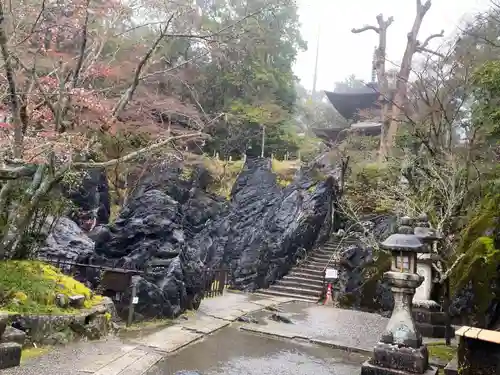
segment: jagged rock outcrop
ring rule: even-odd
[[[170,317],[178,315],[192,304],[200,295],[203,281],[203,264],[200,259],[199,249],[191,246],[188,241],[196,234],[205,223],[220,212],[222,204],[220,200],[209,194],[199,187],[199,174],[192,174],[188,177],[182,167],[159,164],[135,183],[134,189],[125,206],[114,223],[106,227],[101,227],[93,235],[95,242],[95,261],[119,267],[139,269],[145,273],[138,278],[137,293],[140,301],[135,310],[139,314],[149,317],[163,316]]]
[[[222,216],[208,225],[193,241],[193,246],[200,249],[201,259],[210,267],[230,267],[233,285],[237,288],[251,290],[267,286],[284,275],[291,267],[299,248],[310,250],[316,242],[323,228],[331,225],[332,208],[338,196],[337,184],[333,177],[325,178],[315,175],[315,170],[303,171],[290,185],[283,189],[278,186],[269,160],[257,159],[249,159],[244,169],[234,184],[231,196],[231,206]]]
[[[358,238],[358,245],[349,245],[340,249],[339,255],[341,272],[339,272],[339,279],[337,285],[339,292],[339,300],[343,306],[374,311],[391,311],[394,303],[392,293],[387,283],[383,281],[383,273],[390,269],[390,258],[387,254],[375,251],[373,247],[372,241],[380,242],[384,240],[391,234],[395,232],[397,219],[394,215],[369,215],[361,218],[358,226],[346,221],[346,227],[351,229],[349,235],[354,238]]]
[[[75,188],[63,187],[62,192],[75,204],[75,209],[70,218],[79,224],[79,226],[84,227],[90,226],[86,223],[95,219],[95,225],[108,224],[110,215],[110,202],[109,189],[106,171],[101,168],[94,168],[85,171],[82,182]]]
[[[47,235],[44,245],[37,250],[36,256],[43,259],[51,259],[61,261],[67,261],[74,262],[79,261],[90,256],[94,253],[94,241],[90,239],[84,231],[79,227],[77,223],[66,217],[61,217],[54,222],[54,218],[50,217],[46,221],[42,233]]]
[[[147,269],[146,273],[139,279],[138,286],[139,303],[135,311],[145,316],[176,316],[191,305],[202,289],[204,267],[230,267],[234,285],[242,289],[253,289],[267,285],[283,275],[292,266],[296,251],[300,248],[311,249],[325,225],[331,225],[332,203],[337,197],[336,181],[332,178],[318,179],[311,170],[302,174],[284,190],[277,185],[269,160],[248,160],[247,165],[234,184],[231,202],[225,201],[206,192],[207,178],[203,171],[188,172],[180,166],[159,166],[138,182],[133,193],[117,219],[112,225],[100,228],[95,236],[95,261],[120,266]]]

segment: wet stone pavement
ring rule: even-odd
[[[257,324],[247,324],[241,327],[242,330],[277,337],[292,339],[296,338],[333,347],[364,353],[371,353],[377,343],[387,324],[388,319],[376,314],[359,311],[342,309],[300,301],[293,301],[279,305],[279,312],[273,312],[264,309],[248,315],[258,322]],[[273,321],[270,317],[275,313],[291,320],[292,324]]]
[[[146,373],[149,375],[282,375],[351,375],[359,373],[360,365],[365,358],[361,355],[340,350],[317,346],[308,343],[292,342],[257,335],[247,332],[241,331],[236,327],[229,327],[221,330],[208,337],[204,340],[196,343],[162,360]]]
[[[223,296],[204,300],[198,311],[175,320],[171,325],[153,332],[123,337],[110,336],[103,340],[73,344],[66,347],[52,349],[48,354],[25,362],[19,367],[2,371],[1,375],[193,375],[220,375],[224,374],[259,375],[344,375],[359,374],[361,363],[371,351],[384,329],[388,320],[378,315],[295,301],[288,298],[253,295],[227,292]],[[291,320],[291,323],[277,322],[269,318],[276,313]]]

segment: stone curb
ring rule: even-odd
[[[257,334],[269,337],[291,340],[299,340],[318,345],[355,353],[365,355],[371,355],[374,351],[358,347],[346,345],[339,342],[325,340],[313,339],[309,337],[301,336],[292,336],[290,335],[267,332],[261,329],[243,326],[239,328],[240,330]],[[443,369],[447,364],[440,361],[429,359],[429,365]]]

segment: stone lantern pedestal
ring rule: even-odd
[[[394,308],[387,326],[379,342],[374,348],[372,358],[362,365],[361,375],[402,375],[413,374],[436,375],[438,370],[429,366],[427,347],[423,344],[421,335],[412,316],[412,302],[415,291],[423,282],[423,277],[416,272],[417,262],[417,252],[425,251],[425,247],[419,239],[413,233],[409,218],[403,218],[398,233],[391,236],[381,244],[382,249],[390,250],[393,256],[392,269],[384,274],[384,279],[390,284],[394,297]]]

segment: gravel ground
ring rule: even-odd
[[[84,341],[72,344],[65,347],[58,347],[39,357],[24,362],[18,367],[2,370],[0,375],[76,375],[93,373],[110,361],[132,348],[132,346],[126,344],[120,339],[114,336],[110,336],[105,339],[97,341]]]

